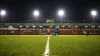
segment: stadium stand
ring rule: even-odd
[[[38,24],[28,23],[24,24],[26,23],[21,24],[23,23],[6,23],[8,24],[6,24],[1,25],[0,23],[0,35],[40,35],[41,34],[41,30],[40,29],[44,28],[48,29],[46,28],[50,28],[50,33],[53,34],[53,29],[55,26],[59,26],[59,34],[64,35],[83,35],[84,33],[84,31],[92,35],[93,34],[99,35],[100,33],[100,25],[99,27],[100,24],[95,24],[95,28],[91,27],[94,26],[92,23],[76,23],[78,24],[70,23],[62,23],[64,24],[56,23],[44,23]],[[3,28],[1,27],[4,26]],[[95,30],[95,34],[94,32]],[[29,27],[26,27],[27,26]],[[86,27],[87,26],[89,27]]]

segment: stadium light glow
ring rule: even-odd
[[[63,15],[64,17],[64,9],[63,11],[62,9],[58,11],[58,15],[62,17]]]
[[[28,28],[30,26],[25,26]]]
[[[6,15],[6,11],[5,10],[1,10],[0,13],[1,16],[5,16]]]
[[[96,10],[92,10],[91,12],[92,18],[93,16],[94,26],[95,24],[95,16],[97,15],[97,11]],[[94,35],[95,33],[95,26],[91,28],[94,28]]]
[[[37,26],[32,26],[35,27]]]
[[[37,10],[36,9],[33,13],[35,17],[39,16],[39,11]]]
[[[39,15],[40,14],[38,10],[35,10],[33,13],[33,14],[36,18],[36,24],[37,22],[37,18]]]
[[[60,9],[61,10],[58,10],[57,14],[59,14],[57,15],[61,17],[61,24],[62,22],[62,17],[63,17],[65,13],[64,10]]]
[[[6,11],[5,10],[1,10],[0,13],[0,14],[2,17],[2,24],[3,24],[3,18],[6,14]],[[2,29],[3,29],[3,25],[2,25]]]
[[[97,11],[93,10],[92,12],[91,10],[91,15],[94,16],[98,15],[97,14]]]

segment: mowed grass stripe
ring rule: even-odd
[[[50,41],[50,56],[100,56],[100,35],[88,35],[90,36],[82,35],[65,35],[67,36],[63,35],[60,35],[55,38],[52,38],[51,36]]]
[[[0,36],[0,56],[43,56],[44,55],[46,40],[47,42],[47,36],[43,36],[37,35],[39,36],[34,35],[36,36],[32,35],[8,35],[4,36]]]

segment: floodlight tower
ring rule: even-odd
[[[36,24],[37,22],[37,18],[39,15],[40,14],[38,10],[35,10],[33,13],[33,14],[36,18]]]
[[[2,18],[2,30],[3,28],[3,18],[6,14],[6,11],[5,10],[1,10],[0,13],[0,14]],[[1,33],[2,35],[2,32]]]
[[[6,14],[6,11],[5,10],[1,10],[0,13],[0,14],[2,17],[2,25],[3,23],[3,18]]]
[[[62,9],[58,11],[58,16],[60,16],[61,18],[61,24],[62,22],[62,16],[63,17],[65,13],[64,10],[63,11]]]
[[[95,33],[95,16],[97,16],[97,11],[93,10],[92,9],[91,14],[92,15],[94,22],[94,35]]]

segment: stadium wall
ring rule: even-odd
[[[94,24],[92,23],[61,23],[63,24],[59,23],[36,23],[38,24],[30,23],[6,23],[4,24],[0,24],[0,35],[40,35],[41,33],[40,29],[47,28],[45,29],[50,28],[51,29],[50,33],[53,34],[53,29],[55,26],[59,26],[59,34],[64,35],[83,35],[85,30],[87,32],[90,34],[94,34],[94,28],[91,26],[94,26]],[[100,24],[98,23],[95,24],[95,33],[95,34],[100,35]],[[28,26],[30,27],[25,27]],[[35,26],[37,27],[32,27]],[[41,26],[43,27],[38,27]],[[20,27],[21,26],[23,27]],[[51,26],[53,27],[50,27]],[[89,27],[86,27],[87,26]]]
[[[0,30],[0,35],[41,35],[41,31],[39,30]],[[94,30],[61,30],[60,28],[59,33],[59,35],[84,35],[84,31],[88,32],[88,34],[93,35],[94,34]],[[98,35],[100,35],[100,30],[95,30],[95,34]],[[53,34],[53,28],[50,32],[50,34]]]

